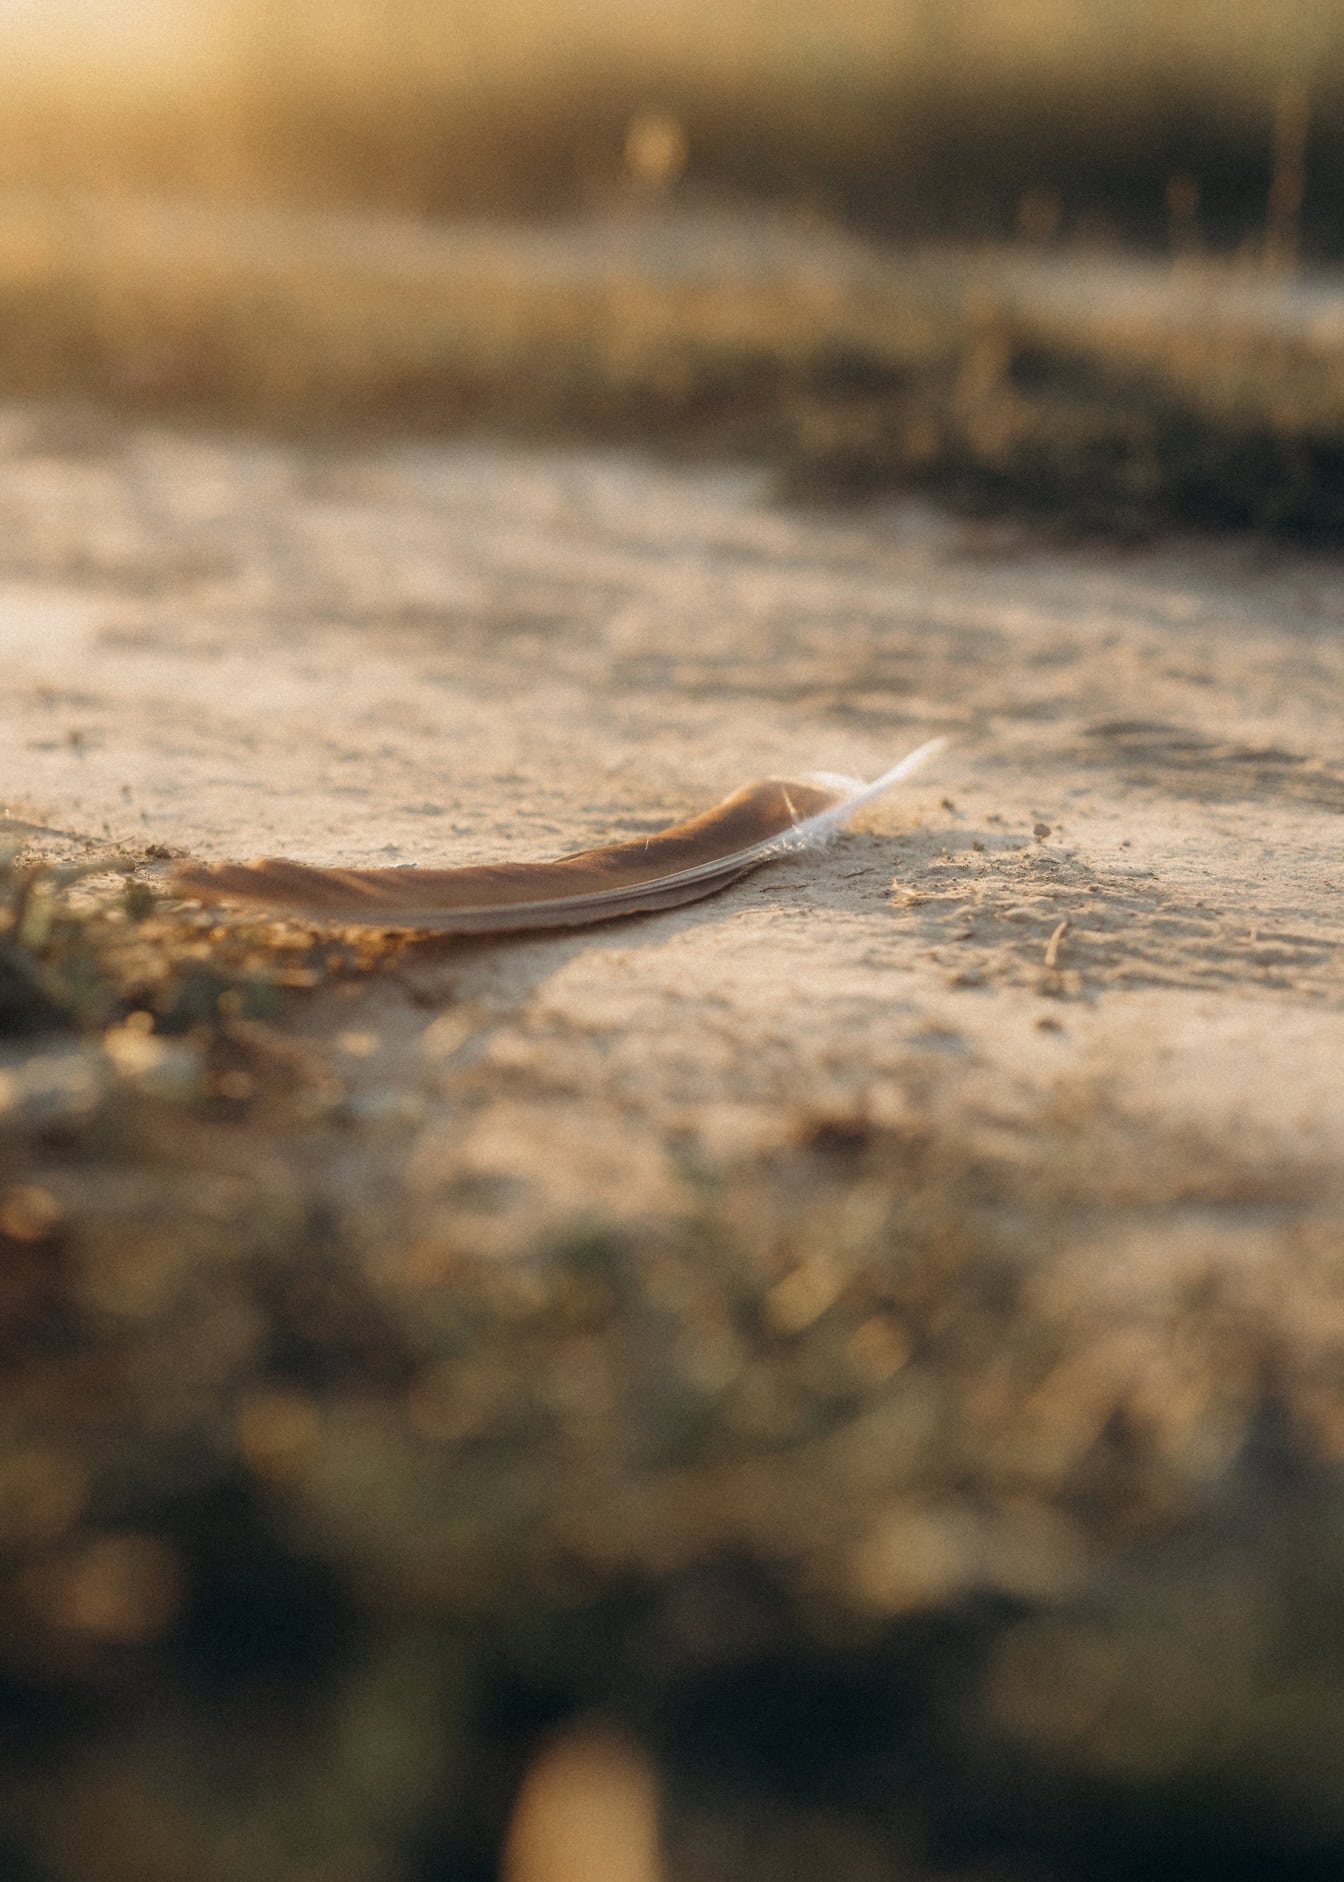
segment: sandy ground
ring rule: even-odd
[[[870,776],[934,732],[951,740],[937,764],[822,857],[777,864],[703,905],[572,934],[417,947],[399,974],[314,1008],[306,1023],[342,1040],[346,1070],[370,1119],[396,1119],[396,1150],[425,1194],[471,1173],[486,1238],[555,1212],[657,1207],[671,1152],[730,1159],[786,1130],[799,1107],[895,1122],[916,1112],[1001,1134],[1105,1100],[1146,1139],[1185,1154],[1326,1170],[1344,1163],[1343,601],[1338,563],[1225,543],[1063,551],[1001,527],[954,523],[913,504],[833,514],[778,507],[757,472],[670,468],[632,455],[460,445],[322,451],[211,439],[11,408],[0,416],[0,798],[9,831],[56,857],[157,846],[212,859],[276,853],[321,862],[414,864],[544,856],[662,825],[756,776],[824,768]]]
[[[421,864],[549,855],[664,825],[755,776],[827,768],[870,776],[935,732],[950,740],[937,763],[824,854],[772,865],[704,904],[572,933],[415,943],[364,979],[337,980],[292,1016],[338,1064],[349,1096],[324,1168],[351,1207],[393,1185],[487,1254],[517,1250],[558,1220],[675,1211],[691,1170],[750,1161],[810,1120],[934,1126],[970,1169],[976,1148],[1082,1158],[1082,1197],[1095,1151],[1107,1221],[1075,1224],[1098,1298],[1139,1319],[1208,1263],[1247,1264],[1336,1236],[1344,1153],[1343,605],[1339,563],[1226,542],[1064,550],[1002,526],[964,524],[909,503],[841,513],[779,506],[760,472],[677,468],[628,454],[453,445],[326,451],[231,441],[12,407],[0,415],[0,835],[54,861],[114,859],[158,883],[177,852],[210,859],[281,853],[322,863]],[[517,1882],[601,1874],[641,1882],[654,1871],[648,1770],[628,1748],[578,1734],[537,1765],[514,1825],[507,1873]],[[1128,1203],[1115,1169],[1128,1157],[1145,1173]],[[118,893],[123,878],[94,876],[75,893]]]

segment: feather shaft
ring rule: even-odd
[[[334,923],[467,934],[572,926],[673,906],[716,892],[775,856],[826,843],[859,807],[908,776],[944,742],[940,738],[923,745],[871,784],[825,772],[798,779],[769,779],[743,787],[714,807],[658,833],[541,862],[475,865],[446,869],[394,868],[330,869],[272,858],[244,864],[186,864],[175,873],[173,892],[209,903],[249,903]]]

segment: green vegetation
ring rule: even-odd
[[[27,1038],[54,1031],[95,1032],[137,1013],[156,1031],[174,1036],[221,1015],[254,1020],[273,1016],[285,990],[311,987],[354,957],[336,943],[319,944],[313,936],[276,925],[227,928],[202,915],[162,914],[155,891],[132,873],[145,859],[125,855],[66,867],[25,867],[13,852],[0,866],[0,1039]],[[82,907],[71,901],[71,889],[120,874],[128,878],[120,896],[85,896]]]
[[[78,1131],[120,1091],[131,1103],[156,1098],[207,1125],[262,1117],[291,1128],[329,1120],[341,1090],[322,1055],[294,1044],[280,1028],[296,998],[367,969],[387,951],[376,939],[354,946],[275,922],[220,922],[205,914],[161,907],[152,886],[131,874],[145,858],[126,855],[60,868],[23,867],[12,856],[0,865],[0,1047],[16,1050],[10,1072],[0,1074],[0,1135],[70,1125]],[[81,1041],[51,1084],[43,1081],[43,1048],[62,1039]],[[129,878],[119,895],[106,879],[119,873]]]

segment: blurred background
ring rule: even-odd
[[[1261,237],[1275,215],[1312,255],[1337,255],[1344,233],[1336,205],[1344,171],[1344,31],[1327,0],[1192,0],[1176,9],[1159,0],[649,0],[268,0],[3,0],[0,182],[23,186],[201,191],[226,197],[388,207],[421,214],[554,212],[630,187],[743,191],[904,235],[1124,238],[1152,245],[1203,240],[1225,249]]]
[[[1058,527],[1124,535],[1182,524],[1336,540],[1344,520],[1344,303],[1330,270],[1344,254],[1344,33],[1326,0],[1190,0],[765,0],[271,0],[0,0],[0,392],[264,430],[545,436],[682,448],[773,463],[786,493],[829,497],[920,487],[961,508],[1028,511]]]
[[[746,455],[774,466],[784,494],[832,498],[912,486],[975,510],[1023,509],[1052,529],[1128,534],[1196,525],[1344,542],[1344,20],[1323,0],[341,0],[0,0],[0,406],[5,537],[22,579],[152,591],[193,649],[196,571],[207,592],[235,499],[211,459],[123,444],[104,411],[344,442],[348,433],[556,435]],[[35,1403],[71,1407],[70,1458],[18,1439],[0,1457],[0,1513],[29,1578],[0,1646],[0,1880],[462,1882],[488,1876],[524,1769],[505,1870],[510,1882],[649,1882],[655,1810],[647,1761],[600,1721],[532,1753],[568,1709],[620,1703],[656,1724],[684,1826],[726,1815],[728,1856],[682,1875],[794,1875],[756,1828],[796,1786],[791,1740],[827,1751],[816,1722],[901,1694],[876,1755],[844,1733],[812,1803],[843,1805],[808,1873],[872,1877],[870,1836],[922,1834],[921,1809],[971,1833],[963,1877],[1097,1873],[1071,1856],[1137,1803],[1114,1875],[1224,1875],[1180,1855],[1260,1835],[1237,1875],[1332,1881],[1344,1871],[1336,1734],[1344,1658],[1338,1503],[1266,1381],[1263,1441],[1218,1537],[1270,1538],[1264,1559],[1233,1556],[1215,1592],[1234,1625],[1232,1726],[1207,1628],[1203,1542],[1147,1583],[1126,1566],[1115,1614],[1026,1637],[1000,1688],[1043,1745],[1041,1783],[983,1802],[973,1719],[947,1670],[988,1664],[1009,1611],[959,1609],[873,1670],[866,1646],[813,1676],[818,1623],[731,1579],[649,1595],[563,1567],[534,1602],[511,1541],[543,1479],[561,1502],[621,1473],[559,1421],[547,1451],[521,1386],[536,1353],[584,1431],[575,1370],[608,1330],[614,1379],[625,1379],[626,1244],[579,1236],[557,1269],[581,1316],[555,1340],[545,1292],[520,1345],[523,1312],[483,1289],[460,1443],[447,1413],[432,1451],[404,1421],[401,1349],[365,1281],[400,1230],[373,1215],[346,1246],[326,1209],[258,1215],[254,1250],[228,1215],[206,1217],[204,1256],[175,1224],[223,1141],[108,1103],[62,1153],[80,1165],[74,1274],[134,1249],[132,1299],[175,1301],[178,1271],[226,1381],[217,1403],[185,1386],[152,1308],[128,1312],[125,1424],[106,1441],[107,1470],[128,1488],[124,1538],[85,1496],[85,1350],[106,1338],[97,1306],[34,1349]],[[940,1286],[991,1219],[980,1155],[893,1167],[892,1192],[916,1224],[917,1328],[948,1325]],[[291,1132],[309,1156],[302,1061],[274,1045],[191,935],[181,1028],[199,986],[227,1075],[295,1081]],[[49,1255],[67,1250],[38,1132],[6,1165],[9,1296],[47,1306]],[[280,570],[238,604],[300,635],[325,592],[244,456],[237,510]],[[1125,1537],[1145,1494],[1169,1511],[1176,1445],[1155,1413],[1151,1455],[1124,1422],[1098,1437],[1096,1484],[1113,1483]],[[1015,1311],[993,1241],[963,1342],[967,1402],[981,1404],[979,1367]],[[718,1327],[716,1251],[744,1232],[729,1213],[687,1242],[686,1323]],[[850,1235],[870,1169],[842,1130],[818,1245]],[[286,1498],[320,1456],[336,1540],[314,1556]],[[520,1405],[516,1482],[475,1448],[480,1405]],[[998,1866],[993,1835],[1062,1840],[1061,1866]],[[714,1671],[759,1624],[773,1660],[757,1684]],[[1023,1375],[1062,1338],[1051,1293],[1022,1336]],[[993,1198],[1013,1251],[1041,1198],[1031,1186]],[[223,1431],[178,1479],[176,1415]],[[781,1445],[751,1496],[782,1508],[798,1481]],[[1068,1377],[1090,1380],[1091,1299],[1082,1288]],[[1303,1498],[1296,1532],[1264,1522],[1263,1486]],[[178,511],[193,519],[179,562],[149,555]],[[344,500],[318,449],[291,477]],[[771,1248],[776,1216],[749,1198],[740,1217]],[[1085,1772],[1079,1800],[1052,1772],[1053,1746]],[[231,1365],[259,1369],[235,1423]],[[449,1314],[441,1370],[452,1380],[462,1335]],[[1229,1339],[1199,1294],[1188,1322]],[[939,1704],[947,1756],[928,1750],[926,1724]],[[1170,1350],[1192,1354],[1183,1299]],[[91,956],[71,927],[71,985]],[[1325,1867],[1291,1861],[1330,1835]],[[402,1312],[422,1336],[415,1273]],[[243,1487],[217,1475],[242,1445]],[[1301,791],[1334,788],[1312,759]],[[19,933],[29,877],[9,890]],[[32,1017],[31,975],[9,1011]],[[1142,1860],[1173,1837],[1169,1868]]]

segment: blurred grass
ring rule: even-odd
[[[894,1127],[801,1103],[785,1140],[729,1163],[671,1158],[665,1199],[637,1216],[498,1221],[483,1246],[466,1160],[429,1188],[406,1161],[407,1136],[348,1100],[331,1034],[359,1016],[338,980],[398,975],[415,943],[344,946],[271,923],[220,924],[163,906],[136,872],[160,855],[104,849],[40,870],[18,848],[0,872],[0,1875],[86,1882],[398,1882],[493,1873],[516,1784],[557,1719],[613,1717],[656,1756],[668,1874],[761,1879],[815,1873],[937,1882],[1093,1882],[1099,1837],[1118,1882],[1220,1875],[1230,1839],[1244,1880],[1338,1875],[1344,1795],[1333,1727],[1344,1705],[1340,1322],[1344,1205],[1340,1174],[1234,1144],[1154,1139],[1089,1082],[1059,1089],[1015,1130],[925,1119]],[[297,996],[328,990],[326,1029],[283,1026]]]
[[[1068,527],[1136,532],[1171,523],[1248,527],[1327,540],[1344,526],[1344,304],[1328,278],[1296,277],[1259,256],[1126,261],[1029,247],[898,250],[869,244],[815,218],[671,203],[533,224],[428,223],[390,216],[26,192],[3,202],[7,240],[0,252],[0,393],[100,402],[184,419],[310,433],[489,430],[521,437],[573,436],[768,458],[790,492],[839,497],[914,485],[974,507],[1028,509]]]
[[[121,1024],[61,1053],[87,1076],[59,1113],[0,1086],[0,1586],[0,1861],[4,1873],[96,1882],[280,1882],[491,1874],[512,1791],[538,1737],[558,1717],[608,1711],[659,1751],[666,1836],[717,1830],[694,1875],[812,1875],[820,1837],[836,1877],[1083,1882],[1103,1836],[1115,1878],[1216,1876],[1232,1839],[1243,1878],[1337,1875],[1344,1797],[1332,1727],[1344,1702],[1339,1535],[1341,1191],[1333,1172],[1252,1166],[1243,1147],[1174,1142],[1160,1155],[1098,1097],[1060,1096],[996,1149],[930,1123],[893,1131],[850,1116],[800,1112],[793,1140],[742,1164],[687,1170],[677,1195],[638,1222],[564,1220],[483,1254],[471,1221],[385,1164],[372,1201],[349,1177],[369,1153],[355,1118],[317,1144],[253,1107],[220,1128],[223,1091],[155,1066]],[[211,1042],[182,1039],[209,1075]]]
[[[0,1043],[12,1067],[0,1073],[0,1145],[17,1124],[19,1138],[59,1120],[64,1106],[77,1124],[110,1076],[131,1090],[197,1111],[204,1120],[228,1124],[263,1115],[294,1130],[328,1116],[340,1092],[326,1065],[277,1031],[299,997],[366,969],[384,952],[378,939],[357,945],[274,922],[219,923],[200,913],[163,906],[152,885],[137,873],[147,856],[123,853],[62,865],[28,863],[18,848],[0,855]],[[83,1040],[94,1073],[77,1078],[72,1092],[27,1082],[27,1066],[41,1066],[44,1047],[62,1040]]]
[[[885,232],[1004,238],[1014,231],[1025,192],[1053,194],[1066,233],[1082,227],[1166,241],[1170,179],[1194,182],[1203,232],[1223,249],[1261,234],[1287,106],[1303,118],[1303,228],[1309,249],[1340,252],[1337,192],[1344,179],[1344,43],[1326,0],[1246,0],[1232,11],[1202,0],[1177,12],[1140,0],[1084,8],[1069,0],[838,0],[666,0],[594,0],[539,9],[516,1],[352,0],[319,8],[305,0],[215,0],[198,8],[158,0],[159,40],[143,21],[116,63],[76,31],[59,32],[74,0],[51,0],[44,35],[30,33],[12,65],[0,135],[0,181],[15,186],[206,190],[219,196],[447,214],[571,210],[628,183],[630,124],[653,110],[680,126],[686,180],[846,215]]]
[[[1023,5],[784,6],[780,0],[544,11],[508,6],[238,4],[162,13],[178,36],[113,77],[68,33],[9,85],[0,143],[0,394],[93,400],[195,421],[311,431],[479,428],[766,455],[790,492],[840,496],[915,485],[973,507],[1027,509],[1071,527],[1134,532],[1173,522],[1261,529],[1330,540],[1344,523],[1344,316],[1337,288],[1293,275],[1301,256],[1338,257],[1344,142],[1344,50],[1325,5],[1160,11],[1141,0],[1086,10],[1049,0]],[[1159,254],[1163,265],[1119,261],[1119,240]],[[883,241],[869,250],[840,233],[847,224]]]

